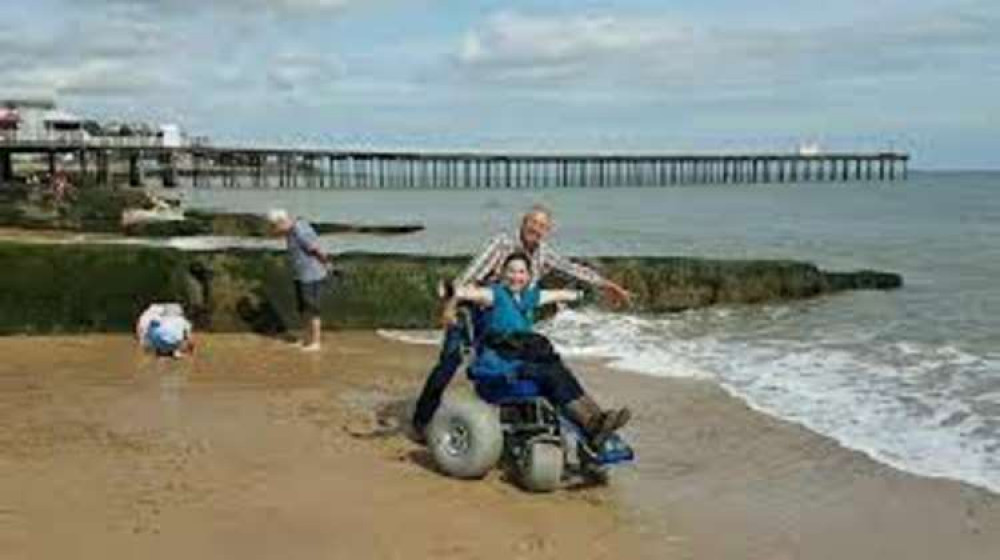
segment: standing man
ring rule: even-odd
[[[602,290],[603,294],[615,305],[629,303],[631,295],[625,289],[602,276],[591,268],[572,262],[556,252],[545,241],[552,228],[552,213],[545,207],[536,204],[523,216],[519,230],[513,235],[501,234],[493,238],[479,256],[475,258],[462,274],[454,280],[454,285],[463,286],[472,283],[484,284],[497,278],[507,257],[516,252],[524,252],[531,260],[531,282],[536,282],[552,271],[556,270]],[[446,388],[462,361],[461,347],[462,335],[462,326],[453,320],[446,328],[444,340],[438,361],[430,373],[418,399],[412,423],[417,436],[422,438],[425,429],[432,419]]]
[[[276,234],[285,236],[289,263],[294,273],[297,307],[303,321],[302,328],[303,332],[302,351],[315,352],[321,350],[321,300],[326,281],[330,259],[319,247],[319,238],[312,226],[302,218],[292,218],[284,209],[274,209],[268,212],[267,218]]]

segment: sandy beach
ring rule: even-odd
[[[383,342],[370,332],[331,335],[323,355],[306,355],[282,342],[242,335],[202,337],[198,355],[187,361],[158,360],[139,354],[127,336],[0,338],[5,357],[0,373],[0,558],[559,558],[612,558],[637,555],[637,541],[611,504],[614,496],[604,490],[571,495],[533,497],[494,477],[484,482],[457,482],[433,472],[422,449],[393,431],[398,396],[412,391],[431,354],[430,349]]]
[[[308,355],[281,341],[248,335],[202,335],[197,355],[185,361],[159,360],[140,354],[126,335],[0,338],[0,557],[7,558],[692,558],[719,559],[928,558],[993,559],[1000,548],[1000,501],[994,494],[954,482],[916,477],[879,464],[801,428],[756,413],[707,382],[656,379],[614,371],[592,362],[576,364],[586,381],[604,401],[634,404],[638,416],[627,431],[640,453],[638,465],[615,472],[610,486],[548,495],[527,495],[496,474],[476,483],[451,480],[433,471],[423,450],[398,431],[399,413],[418,388],[436,349],[385,340],[370,332],[330,332],[323,353]]]

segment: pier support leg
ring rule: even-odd
[[[13,165],[12,154],[9,152],[2,152],[0,155],[0,186],[5,186],[13,180]]]
[[[104,150],[99,150],[97,153],[97,181],[98,185],[105,187],[109,186],[110,182],[109,177],[109,166],[110,156],[108,152]]]
[[[141,172],[139,163],[140,157],[138,152],[135,152],[129,155],[129,185],[132,187],[140,187],[142,184]]]
[[[82,186],[86,185],[87,176],[88,168],[88,155],[86,149],[82,149],[78,152],[79,166],[79,173],[78,186]]]
[[[264,171],[267,163],[267,159],[265,155],[258,154],[253,157],[255,180],[255,187],[259,189],[263,188],[265,175]]]
[[[176,168],[174,160],[175,160],[174,154],[171,152],[165,152],[161,157],[161,168],[162,184],[164,188],[173,188],[177,187]]]

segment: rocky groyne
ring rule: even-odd
[[[185,304],[201,329],[220,331],[250,331],[278,334],[297,323],[290,274],[282,252],[232,249],[190,253],[168,248],[107,244],[57,245],[5,242],[0,247],[0,334],[105,331],[128,331],[143,308],[152,301],[179,301]],[[764,260],[716,260],[674,257],[586,259],[635,294],[635,311],[653,313],[672,312],[715,305],[760,303],[814,297],[852,289],[893,289],[903,285],[898,274],[874,271],[826,272],[807,262]],[[439,279],[455,276],[469,257],[435,257],[418,255],[350,253],[337,256],[337,278],[328,287],[323,310],[324,325],[334,328],[426,328],[436,324],[437,306],[434,289]],[[564,279],[554,278],[552,284],[564,284]]]

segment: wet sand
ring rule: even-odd
[[[976,487],[952,481],[911,475],[882,464],[802,427],[758,413],[708,381],[649,378],[582,364],[581,368],[594,391],[634,405],[638,418],[626,431],[641,455],[635,470],[623,472],[615,481],[622,501],[632,511],[644,550],[653,559],[660,552],[676,552],[668,557],[700,559],[819,560],[945,559],[992,560],[1000,557],[1000,496]]]
[[[396,419],[421,382],[436,349],[386,341],[369,332],[330,333],[322,354],[303,354],[283,342],[246,335],[202,336],[197,357],[184,361],[158,360],[139,354],[127,336],[0,338],[0,529],[0,558],[513,558],[824,559],[829,558],[994,559],[1000,549],[1000,501],[995,495],[966,485],[903,474],[801,428],[756,413],[707,382],[656,379],[614,371],[591,362],[575,365],[602,401],[634,404],[638,416],[626,432],[641,456],[636,466],[616,471],[609,487],[529,496],[495,475],[482,482],[453,481],[434,472],[424,451],[398,432]]]

